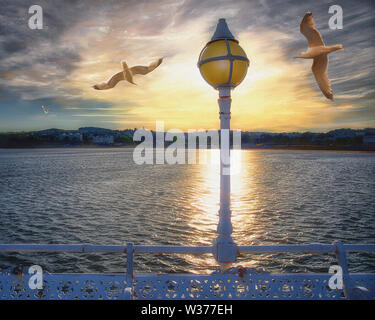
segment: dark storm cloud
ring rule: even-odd
[[[26,76],[29,68],[37,64],[48,67],[55,67],[61,72],[53,77],[63,78],[75,68],[75,63],[80,62],[79,48],[75,47],[68,43],[61,41],[61,37],[67,29],[79,21],[84,20],[86,16],[94,15],[100,17],[101,11],[100,6],[106,5],[110,6],[111,2],[95,1],[76,1],[72,0],[58,1],[38,1],[38,3],[43,9],[43,30],[31,30],[28,26],[28,19],[32,16],[28,12],[29,7],[36,1],[18,0],[12,1],[0,1],[1,12],[0,17],[0,73],[5,73],[8,71],[26,70]]]
[[[33,1],[21,1],[1,1],[0,38],[0,78],[7,80],[22,77],[30,81],[41,79],[42,76],[45,83],[55,83],[63,80],[65,76],[74,69],[74,64],[80,60],[78,52],[65,44],[60,42],[59,38],[70,24],[75,23],[81,14],[78,10],[74,10],[70,5],[76,1],[40,1],[37,3],[43,7],[43,20],[44,28],[41,30],[31,30],[28,26],[28,20],[31,15],[28,12],[29,7],[36,3]],[[38,91],[40,87],[30,85],[19,88],[19,96]],[[6,80],[4,86],[8,88],[9,95],[13,96],[17,88],[7,86]],[[52,68],[59,71],[49,77],[48,70]]]
[[[22,41],[7,41],[3,44],[3,48],[5,52],[6,53],[11,54],[25,49],[26,48],[26,44]]]

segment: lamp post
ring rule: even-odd
[[[249,60],[241,47],[230,31],[226,23],[225,19],[219,19],[216,30],[212,38],[203,49],[199,56],[198,64],[202,77],[212,86],[219,91],[219,98],[218,100],[219,108],[221,136],[220,151],[220,198],[219,221],[217,231],[218,235],[213,244],[213,252],[215,259],[219,262],[221,266],[226,266],[236,260],[237,254],[237,248],[231,236],[232,232],[230,201],[230,119],[231,95],[231,90],[241,83],[246,75],[249,64]]]

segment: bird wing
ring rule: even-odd
[[[155,61],[148,66],[135,66],[130,68],[130,70],[134,76],[135,75],[138,74],[145,75],[151,72],[155,69],[162,63],[163,59],[164,58],[161,58],[156,61]]]
[[[314,58],[312,67],[312,71],[319,87],[323,93],[327,98],[332,100],[333,98],[333,94],[327,72],[328,68],[328,56],[327,54],[323,54]]]
[[[44,113],[48,113],[50,111],[43,105],[42,104],[42,108],[44,112]]]
[[[306,13],[300,24],[300,32],[307,38],[309,47],[321,46],[325,45],[323,41],[322,37],[320,33],[315,27],[314,20],[311,13]]]
[[[118,82],[124,80],[124,76],[123,72],[119,72],[117,73],[108,80],[108,82],[107,82],[109,87],[112,88],[116,86]]]
[[[113,76],[106,82],[94,85],[93,87],[98,90],[103,90],[110,89],[116,86],[119,81],[124,80],[124,74],[122,71],[117,73]]]

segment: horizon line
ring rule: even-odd
[[[72,131],[79,131],[79,129],[89,128],[116,131],[134,130],[141,129],[148,130],[152,132],[157,132],[156,130],[143,128],[138,128],[112,129],[102,127],[90,126],[85,127],[81,127],[77,129],[69,129],[51,128],[35,130],[21,131],[0,131],[0,134],[12,134],[31,133],[51,130]],[[302,131],[270,131],[256,130],[252,131],[248,130],[238,130],[242,132],[259,133],[259,132],[266,133],[280,134],[287,133],[316,133],[320,134],[324,133],[328,133],[332,131],[341,130],[363,131],[366,130],[375,130],[375,127],[356,128],[344,127],[332,129],[325,131],[308,131],[310,130]],[[187,129],[190,130],[195,130],[199,132],[205,131],[218,130],[218,131],[221,129],[205,129],[199,128],[201,129]],[[167,132],[178,128],[172,128],[172,129],[161,131],[163,132]],[[183,130],[183,133],[190,133],[188,132]],[[231,129],[230,131],[237,130],[239,129]]]

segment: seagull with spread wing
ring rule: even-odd
[[[138,74],[145,75],[151,72],[159,66],[163,62],[163,57],[152,63],[148,66],[136,66],[129,68],[124,60],[122,62],[122,66],[123,70],[117,73],[113,76],[106,82],[94,85],[93,88],[99,90],[103,90],[110,89],[116,86],[119,81],[125,80],[133,84],[135,84],[133,81],[133,76]]]
[[[42,104],[42,109],[45,114],[48,114],[49,113],[49,109],[48,109],[43,105]]]
[[[296,58],[313,59],[312,71],[319,87],[325,96],[329,99],[333,100],[333,92],[331,88],[330,81],[327,74],[328,66],[328,54],[335,51],[344,49],[341,44],[330,46],[325,46],[322,37],[320,33],[315,27],[314,20],[311,12],[307,12],[301,22],[300,27],[300,32],[307,38],[308,42],[308,50],[299,54]]]

